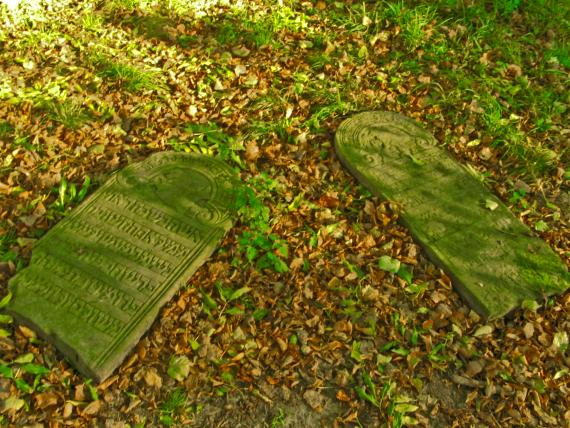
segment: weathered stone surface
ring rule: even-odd
[[[230,168],[220,161],[204,156],[166,152],[153,155],[143,162],[131,165],[112,177],[87,200],[48,232],[34,248],[30,265],[8,283],[14,295],[8,309],[17,319],[31,326],[57,347],[80,372],[99,381],[110,375],[153,322],[162,306],[211,254],[232,224],[231,202],[236,182]]]
[[[510,212],[508,208],[465,168],[454,160],[443,150],[437,147],[435,138],[416,124],[413,120],[396,113],[382,112],[364,112],[344,121],[337,130],[335,147],[342,162],[357,179],[375,194],[400,204],[403,209],[401,219],[431,258],[450,274],[459,293],[481,315],[492,318],[504,315],[527,299],[538,300],[544,296],[562,292],[570,288],[570,276],[565,265],[543,240],[538,238]],[[491,201],[497,204],[494,210],[487,208],[496,204],[486,202]]]

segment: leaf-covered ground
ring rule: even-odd
[[[371,196],[342,168],[333,150],[333,134],[341,120],[354,112],[372,109],[398,111],[417,119],[461,162],[478,173],[505,203],[570,265],[569,82],[570,5],[556,0],[467,0],[359,2],[256,0],[229,5],[211,1],[75,0],[31,10],[26,16],[3,12],[0,33],[0,288],[7,297],[7,280],[28,263],[34,242],[118,168],[161,150],[199,151],[220,157],[237,169],[249,189],[241,195],[240,219],[214,255],[163,310],[153,326],[116,373],[99,386],[77,374],[54,348],[0,314],[0,422],[12,426],[189,426],[206,427],[405,426],[564,426],[570,424],[570,294],[530,303],[501,320],[485,323],[460,300],[447,276],[429,261],[398,221],[398,208]]]

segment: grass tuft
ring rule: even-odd
[[[48,112],[48,117],[54,121],[62,124],[66,127],[74,130],[79,128],[90,119],[90,115],[88,113],[83,107],[81,103],[75,100],[68,99],[61,103],[53,101],[46,103],[45,108]]]
[[[118,62],[106,62],[102,69],[98,73],[99,76],[117,81],[129,91],[134,92],[145,91],[161,91],[166,89],[166,86],[161,79],[161,74],[157,71],[143,70],[136,67]]]

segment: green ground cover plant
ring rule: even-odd
[[[49,7],[22,6],[12,10],[0,5],[0,75],[0,296],[8,300],[7,281],[29,262],[34,242],[118,168],[161,150],[196,152],[219,157],[232,166],[245,185],[236,192],[237,223],[213,256],[161,312],[155,324],[114,376],[98,386],[77,375],[58,353],[29,330],[0,315],[0,426],[64,425],[163,426],[563,426],[569,419],[568,294],[526,304],[502,320],[483,321],[457,297],[447,276],[435,267],[398,222],[399,206],[373,197],[343,170],[332,148],[338,123],[355,112],[378,109],[401,112],[417,120],[436,137],[438,143],[482,181],[569,264],[570,161],[570,27],[568,2],[549,0],[394,0],[374,1],[294,0],[214,1],[80,0],[51,2]]]

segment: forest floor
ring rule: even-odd
[[[570,265],[570,17],[570,3],[551,0],[526,2],[461,0],[364,2],[360,1],[269,1],[225,2],[116,0],[103,1],[75,0],[29,11],[29,15],[1,15],[0,40],[0,293],[8,299],[8,280],[28,263],[34,242],[117,169],[161,150],[194,151],[215,155],[232,165],[253,192],[237,223],[214,254],[162,310],[158,319],[114,375],[98,385],[80,376],[55,349],[6,315],[0,315],[0,423],[9,426],[199,427],[434,426],[570,426],[570,293],[530,303],[499,320],[484,321],[457,296],[447,275],[431,263],[398,220],[398,209],[366,192],[341,166],[333,150],[334,132],[345,117],[362,110],[395,110],[416,119],[460,162],[474,170],[510,209]],[[379,268],[378,259],[386,255],[408,266],[413,278],[408,282]],[[240,288],[239,298],[227,299]]]

